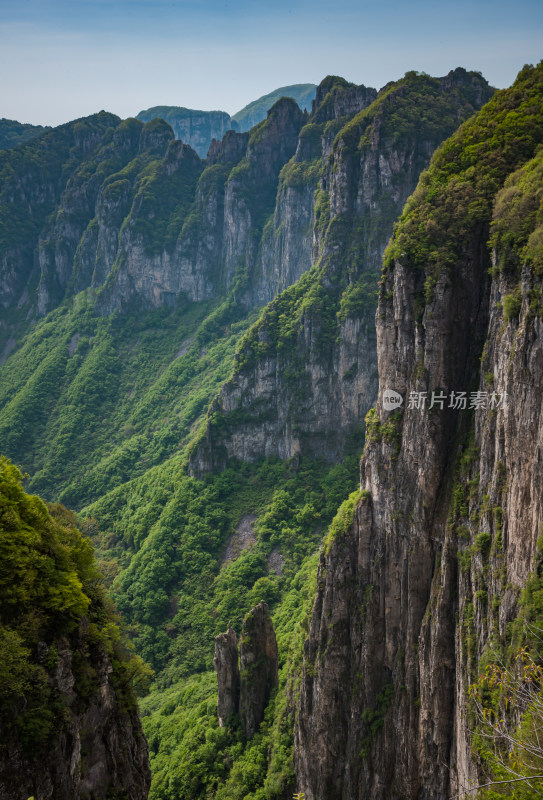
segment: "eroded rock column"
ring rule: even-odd
[[[253,737],[264,717],[264,713],[272,692],[278,685],[278,654],[276,638],[268,607],[265,602],[261,602],[251,610],[244,620],[240,643],[241,686],[239,710],[242,728],[248,740]]]
[[[238,712],[240,689],[240,677],[238,661],[238,651],[236,634],[229,622],[228,630],[215,638],[215,645],[214,664],[217,675],[218,687],[218,719],[220,728],[224,726],[229,716]]]

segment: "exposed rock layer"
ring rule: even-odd
[[[59,703],[66,705],[62,723],[52,739],[40,750],[27,751],[18,739],[12,736],[7,742],[3,742],[0,754],[0,795],[3,800],[21,800],[32,796],[37,800],[106,800],[113,796],[122,800],[147,800],[151,780],[147,746],[135,706],[126,703],[112,679],[113,667],[109,658],[97,648],[92,648],[86,663],[87,675],[92,676],[92,691],[87,699],[82,700],[74,673],[74,654],[66,644],[58,646],[59,658],[50,679]],[[79,645],[84,647],[87,636],[84,622],[80,625]],[[42,644],[42,658],[47,659],[50,650]]]
[[[253,737],[264,717],[264,713],[272,692],[278,685],[278,655],[276,638],[268,607],[265,602],[261,602],[250,611],[243,623],[240,646],[241,687],[239,709],[241,725],[247,740]]]
[[[217,674],[218,692],[218,719],[220,728],[225,725],[230,715],[237,713],[239,706],[240,679],[239,672],[237,638],[234,630],[229,626],[227,632],[221,634],[215,638],[215,652],[213,662]]]
[[[466,700],[467,686],[476,674],[478,660],[493,634],[504,636],[518,609],[518,595],[535,563],[536,545],[542,522],[540,453],[541,443],[540,399],[543,393],[540,306],[533,306],[540,289],[540,277],[531,265],[511,266],[511,236],[494,251],[495,274],[489,279],[490,255],[487,245],[493,197],[509,173],[534,153],[541,138],[542,67],[522,73],[514,89],[494,98],[470,129],[469,124],[438,157],[410,204],[396,234],[395,260],[389,259],[380,295],[377,322],[380,391],[377,415],[370,419],[366,448],[361,467],[361,486],[365,491],[350,529],[338,537],[321,561],[317,593],[307,645],[295,745],[298,786],[309,800],[403,797],[445,799],[467,790],[469,778],[478,778],[472,754]],[[385,389],[394,389],[407,399],[410,392],[445,394],[447,401],[430,410],[404,404],[401,414],[384,410],[381,402]],[[470,414],[448,406],[451,391],[508,395],[501,408],[475,408]],[[508,120],[502,109],[518,108],[524,126],[506,162],[496,134]],[[477,165],[481,181],[472,184],[464,149],[475,141],[497,156]],[[420,240],[425,220],[427,231],[440,236],[441,248],[438,255]],[[498,197],[497,210],[514,198],[514,187]],[[512,316],[507,296],[518,296],[518,321]],[[447,188],[446,169],[462,173]],[[475,195],[479,200],[479,215],[472,213]],[[464,199],[460,200],[458,185],[463,181]],[[489,163],[493,179],[484,181]],[[444,234],[437,234],[440,218]]]
[[[351,437],[361,437],[360,427],[377,394],[377,379],[374,317],[378,277],[382,256],[395,220],[438,144],[493,93],[480,75],[458,70],[439,80],[412,75],[376,94],[376,90],[353,86],[338,78],[327,78],[319,88],[312,116],[300,133],[294,159],[282,170],[272,226],[265,231],[261,251],[261,274],[268,277],[257,285],[278,291],[311,267],[302,280],[275,300],[241,347],[232,379],[226,383],[211,410],[206,435],[191,456],[191,471],[197,475],[222,467],[229,459],[254,460],[261,456],[288,458],[306,454],[334,461],[341,458]],[[269,300],[269,295],[259,294],[254,302]]]
[[[244,619],[240,641],[240,667],[238,667],[238,652],[236,635],[230,625],[227,632],[216,637],[214,662],[218,685],[218,721],[222,728],[230,716],[239,712],[241,727],[247,740],[254,736],[264,718],[264,714],[273,690],[278,687],[278,653],[275,632],[267,604],[262,601],[250,611]]]
[[[225,111],[202,111],[173,106],[156,106],[137,113],[137,119],[146,122],[159,118],[165,120],[171,127],[176,138],[189,145],[201,158],[206,158],[212,139],[222,139],[227,130],[232,129],[237,130],[238,126]]]

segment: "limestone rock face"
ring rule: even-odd
[[[373,87],[360,86],[350,83],[340,78],[330,76],[321,82],[317,89],[316,95],[313,101],[313,118],[316,123],[327,122],[346,115],[352,116],[370,105],[377,97],[377,92]]]
[[[171,127],[176,139],[181,140],[192,148],[201,158],[205,158],[211,143],[213,139],[221,139],[228,130],[237,127],[226,112],[218,111],[202,111],[172,106],[156,106],[137,113],[137,119],[146,122],[156,119],[164,119]]]
[[[218,724],[223,727],[232,713],[239,713],[242,728],[247,739],[251,739],[257,731],[262,720],[272,692],[278,685],[278,655],[276,638],[268,606],[265,602],[261,602],[251,610],[244,620],[240,640],[240,664],[238,668],[238,650],[236,634],[229,624],[228,631],[216,637],[214,661],[218,685]]]
[[[452,225],[442,240],[456,256],[449,269],[411,263],[405,252],[386,265],[376,319],[380,394],[361,464],[361,489],[366,489],[349,530],[340,535],[321,559],[317,592],[306,649],[295,742],[297,785],[308,800],[384,800],[388,798],[443,800],[463,793],[480,775],[472,753],[466,696],[484,650],[495,635],[507,636],[507,626],[518,613],[520,591],[537,564],[536,547],[543,519],[543,497],[541,399],[543,392],[541,308],[533,299],[541,290],[541,276],[528,262],[516,261],[508,239],[491,256],[487,244],[494,200],[496,225],[507,219],[507,205],[519,190],[513,174],[500,196],[485,199],[486,218],[474,218],[454,204],[450,219],[463,220],[460,237]],[[502,171],[497,190],[511,171],[536,150],[542,127],[534,124],[523,151],[515,149]],[[449,406],[450,392],[479,392],[488,399],[470,412]],[[406,402],[410,393],[445,394],[446,404],[424,409]],[[393,389],[407,399],[400,414],[383,407],[384,390]],[[538,68],[525,74],[529,92],[543,96],[542,70]],[[493,110],[482,110],[480,128],[491,138],[495,130]],[[522,103],[522,88],[514,87],[505,102]],[[514,313],[504,314],[507,298],[517,298]],[[492,393],[507,400],[498,407],[488,405]],[[401,247],[409,253],[415,239],[405,236]],[[528,161],[527,172],[543,168],[541,153],[538,166]],[[412,202],[423,204],[424,187]]]
[[[104,653],[97,652],[90,656],[88,666],[96,684],[89,699],[83,702],[76,692],[77,686],[73,663],[73,654],[68,647],[59,648],[59,658],[51,679],[60,699],[66,706],[62,727],[42,752],[28,752],[17,739],[12,738],[2,745],[0,761],[0,795],[3,800],[19,800],[33,796],[37,800],[106,800],[113,796],[122,800],[147,800],[151,778],[149,766],[148,750],[136,709],[126,705],[111,679],[113,668],[109,659]],[[43,643],[43,658],[47,657],[48,649]]]
[[[239,710],[242,727],[247,740],[253,737],[264,717],[264,713],[272,692],[278,685],[278,654],[275,634],[267,603],[261,602],[249,612],[243,623],[240,645],[241,686]]]
[[[237,268],[244,264],[248,267],[256,267],[258,251],[258,237],[254,235],[261,230],[267,214],[273,213],[280,170],[295,153],[299,133],[305,117],[293,100],[285,98],[276,103],[270,110],[266,119],[249,139],[246,155],[238,170],[232,171],[225,189],[225,200],[223,246],[225,277],[227,285],[231,282]]]
[[[49,265],[54,258],[54,250],[58,250],[60,275],[64,275],[67,260],[75,254],[73,248],[78,229],[84,230],[85,220],[78,218],[92,203],[100,181],[87,175],[88,193],[73,186],[73,214],[68,214],[64,223],[57,219],[57,212],[70,190],[68,184],[70,176],[79,184],[76,177],[79,167],[99,150],[108,131],[121,123],[114,115],[103,112],[83,120],[61,126],[44,134],[40,138],[12,151],[1,151],[0,166],[5,176],[0,200],[3,210],[3,238],[0,262],[0,308],[36,306],[36,288],[41,274],[39,236],[44,230],[58,223],[67,237],[66,242],[55,243],[51,238],[44,239],[43,247],[47,243],[48,253],[43,255]],[[47,291],[54,294],[57,279],[46,270]]]
[[[327,78],[319,88],[312,116],[299,134],[295,156],[281,171],[274,215],[263,234],[259,265],[250,290],[255,303],[266,301],[297,279],[299,283],[276,298],[239,354],[234,373],[213,404],[207,433],[191,456],[191,471],[196,475],[222,468],[229,458],[252,461],[262,456],[289,458],[304,454],[332,461],[340,460],[350,440],[362,440],[363,419],[377,396],[377,354],[374,322],[378,276],[384,251],[395,220],[438,144],[453,128],[413,122],[412,111],[425,95],[429,119],[437,108],[450,110],[452,120],[468,115],[493,93],[481,77],[461,70],[422,86],[426,79],[417,76],[383,90],[376,99],[376,90],[353,86],[338,78]],[[399,116],[410,120],[401,137],[393,133]],[[247,226],[242,220],[238,237]]]
[[[213,662],[217,674],[218,690],[218,716],[219,726],[223,727],[230,715],[237,712],[239,708],[240,676],[239,671],[237,638],[235,632],[229,624],[227,632],[221,634],[215,638],[215,652]]]
[[[410,88],[399,83],[380,92],[329,77],[320,85],[312,116],[302,112],[293,100],[283,98],[270,108],[266,118],[248,133],[216,129],[207,154],[174,137],[172,129],[163,119],[121,121],[105,112],[55,129],[19,149],[1,152],[0,166],[6,176],[0,196],[4,230],[0,261],[0,306],[13,309],[21,322],[47,313],[82,290],[102,314],[125,313],[175,304],[183,300],[202,301],[231,293],[243,309],[264,305],[315,266],[327,271],[322,288],[335,293],[356,283],[360,276],[376,270],[396,215],[445,130],[433,130],[431,115],[398,139],[386,126]],[[482,77],[456,71],[443,79],[429,79],[452,128],[489,93]],[[364,409],[363,388],[352,385],[344,392],[351,419]],[[337,353],[323,357],[321,366],[328,374],[330,356],[337,367],[343,356]],[[366,374],[375,373],[375,348],[369,347]],[[346,370],[357,383],[358,370],[353,361]],[[308,323],[315,332],[320,322],[311,314]],[[278,446],[293,449],[288,441]]]
[[[267,216],[273,214],[280,170],[296,151],[299,132],[305,117],[293,100],[283,99],[275,104],[257,130],[243,135],[227,129],[222,142],[212,138],[207,162],[186,143],[175,138],[171,127],[162,119],[122,121],[105,112],[52,130],[38,142],[29,142],[22,151],[2,152],[0,167],[9,178],[3,183],[0,204],[5,219],[0,264],[0,307],[21,309],[20,317],[46,314],[65,299],[85,289],[100,313],[124,312],[175,304],[180,298],[199,301],[226,294],[235,278],[241,289],[239,299],[246,308],[264,301],[277,287],[268,288],[269,276],[259,268],[259,246]],[[300,273],[288,268],[286,280],[291,281]]]

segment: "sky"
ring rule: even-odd
[[[414,69],[441,76],[458,66],[479,71],[498,89],[510,85],[523,65],[543,59],[543,2],[539,0],[458,0],[451,2],[420,0],[276,0],[273,4],[259,0],[61,0],[0,0],[0,117],[38,124],[55,125],[105,109],[125,118],[154,105],[175,105],[206,110],[219,109],[233,114],[249,102],[281,86],[297,83],[318,83],[328,74],[340,75],[353,82],[378,88]]]

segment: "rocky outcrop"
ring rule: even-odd
[[[273,224],[265,233],[262,246],[263,286],[281,288],[310,267],[298,284],[277,298],[241,345],[233,377],[227,382],[210,410],[207,432],[191,456],[191,471],[196,475],[221,467],[230,459],[253,460],[263,455],[284,458],[305,454],[336,462],[354,438],[362,439],[360,427],[378,392],[374,316],[381,259],[396,218],[438,144],[492,92],[480,75],[459,70],[440,80],[413,74],[383,90],[375,101],[375,90],[355,87],[337,78],[326,79],[316,96],[320,103],[300,134],[295,158],[282,170]],[[358,112],[345,123],[345,109]],[[328,156],[329,139],[334,143]]]
[[[227,632],[221,634],[215,638],[215,652],[213,662],[217,674],[218,692],[218,716],[219,726],[223,727],[227,722],[230,716],[238,712],[239,705],[240,682],[237,640],[235,632],[229,623]]]
[[[2,251],[0,266],[0,308],[7,308],[27,305],[30,299],[29,288],[34,289],[40,275],[38,237],[49,216],[55,213],[67,188],[69,179],[82,163],[93,156],[113,127],[121,121],[113,115],[102,112],[97,115],[62,126],[42,135],[38,140],[29,142],[13,150],[0,152],[0,168],[4,177],[0,199],[3,210]],[[86,201],[78,192],[78,203],[85,205]],[[67,228],[71,235],[71,225],[68,221]]]
[[[43,315],[60,303],[68,290],[76,292],[89,287],[102,285],[114,262],[117,251],[118,232],[132,201],[130,180],[112,181],[106,179],[131,162],[142,149],[143,142],[155,154],[168,132],[167,130],[145,132],[141,124],[131,119],[117,126],[112,136],[110,132],[93,149],[87,148],[83,162],[68,179],[52,221],[40,233],[37,249],[40,278],[37,293],[37,311]],[[94,166],[89,171],[89,162]]]
[[[144,124],[137,120],[121,121],[105,113],[55,129],[38,142],[2,155],[3,167],[9,179],[3,183],[0,204],[5,210],[0,275],[1,301],[4,308],[20,307],[19,318],[49,312],[65,299],[86,289],[101,314],[174,304],[184,297],[195,302],[226,294],[234,283],[245,308],[263,301],[268,276],[257,269],[262,228],[268,216],[273,213],[280,170],[295,152],[304,116],[292,99],[277,102],[264,122],[250,135],[227,131],[223,141],[212,140],[208,161],[204,163],[190,146],[176,139],[167,122],[158,118]]]
[[[226,112],[218,111],[202,111],[173,106],[157,106],[139,112],[136,118],[144,122],[149,122],[155,119],[165,120],[172,129],[176,139],[181,140],[192,148],[202,159],[206,157],[211,143],[213,139],[220,140],[229,129],[237,130],[237,125]]]
[[[265,216],[273,211],[279,172],[295,151],[303,116],[293,100],[282,100],[271,109],[265,122],[250,136],[229,131],[221,143],[212,143],[207,170],[190,148],[178,142],[171,142],[162,164],[157,167],[156,190],[147,192],[153,202],[145,203],[145,197],[135,197],[119,238],[119,247],[106,284],[100,292],[98,306],[105,314],[119,308],[126,309],[137,303],[153,307],[173,302],[182,295],[196,301],[216,296],[231,287],[236,279],[243,291],[244,284],[253,284],[259,280],[253,273]],[[170,213],[177,214],[176,199],[181,193],[194,200],[189,215],[181,217],[170,247],[156,236],[156,196],[159,191],[171,199]],[[244,306],[259,303],[257,291],[245,299]],[[154,241],[150,247],[149,234],[152,225],[155,229]]]
[[[344,116],[351,117],[371,104],[377,97],[377,91],[373,88],[362,85],[358,86],[352,83],[347,82],[343,78],[335,76],[327,76],[317,88],[315,99],[313,100],[312,119],[314,123],[322,123],[338,119]]]
[[[292,100],[285,98],[277,102],[268,113],[267,119],[250,136],[245,158],[231,174],[225,189],[223,252],[226,285],[231,284],[236,269],[253,267],[256,263],[260,234],[267,217],[274,209],[279,173],[284,164],[294,155],[304,117],[297,105]]]
[[[311,110],[311,105],[315,95],[316,87],[314,84],[297,84],[278,88],[272,92],[253,101],[232,116],[232,122],[238,126],[240,131],[247,131],[264,120],[269,109],[279,100],[284,97],[292,98],[302,110]]]
[[[135,707],[126,704],[112,678],[113,667],[109,658],[102,652],[95,652],[87,666],[95,684],[89,698],[82,703],[74,674],[74,659],[79,658],[65,645],[58,647],[58,661],[51,675],[51,683],[58,700],[65,708],[62,723],[54,737],[43,748],[43,753],[37,748],[28,751],[13,734],[6,742],[1,728],[2,746],[0,754],[0,796],[6,800],[18,800],[32,796],[38,800],[105,800],[113,795],[126,800],[147,800],[151,779],[148,758],[148,750]],[[44,662],[50,656],[50,648],[41,643],[41,658]],[[82,630],[80,638],[86,638]]]
[[[512,209],[531,207],[525,198],[515,206],[523,182],[512,174],[503,193],[496,195],[509,173],[535,153],[541,140],[540,99],[543,92],[543,69],[525,68],[513,88],[497,96],[437,154],[406,209],[386,259],[376,320],[380,386],[377,410],[368,417],[367,442],[361,466],[362,497],[352,522],[322,554],[307,649],[294,744],[298,787],[309,800],[403,797],[442,800],[466,791],[479,772],[471,748],[466,689],[476,675],[478,661],[493,636],[507,642],[508,626],[518,613],[520,591],[536,564],[536,544],[541,526],[540,423],[541,371],[539,278],[526,241],[538,241],[537,228],[524,230],[519,244],[515,217],[503,238],[495,238],[493,278],[488,277],[492,259],[487,244],[494,200],[495,230]],[[513,107],[524,121],[514,147],[505,156],[499,142],[507,131],[507,115]],[[405,398],[400,412],[385,409],[382,396],[390,388]],[[489,155],[486,161],[470,161],[469,147],[476,139]],[[539,167],[531,161],[524,167],[530,174]],[[456,392],[468,398],[464,411]]]
[[[227,632],[216,636],[214,662],[218,685],[218,724],[223,727],[231,715],[239,713],[241,725],[246,739],[251,739],[257,731],[262,721],[272,693],[278,686],[278,653],[275,633],[267,604],[262,601],[249,612],[244,620],[240,640],[240,665],[238,669],[238,651],[236,634],[229,624]]]
[[[250,611],[244,621],[240,641],[240,659],[241,685],[239,707],[240,720],[246,739],[252,739],[264,717],[264,713],[273,691],[278,685],[278,655],[276,638],[268,607],[265,602],[261,602]]]

